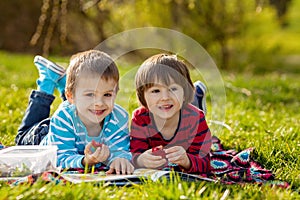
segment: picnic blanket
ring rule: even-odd
[[[276,186],[284,188],[288,188],[290,186],[288,182],[276,179],[274,175],[271,170],[264,169],[261,164],[253,160],[251,154],[254,148],[248,148],[242,151],[238,152],[233,149],[224,149],[220,139],[213,135],[212,142],[212,146],[210,154],[211,156],[211,172],[206,176],[217,181],[223,184],[252,184],[265,185]],[[48,182],[63,183],[67,182],[56,172],[46,172],[41,173],[37,174],[33,174],[14,181],[7,182],[12,185],[17,185],[23,183],[33,183],[41,178],[43,181]],[[69,171],[76,171],[76,173],[85,173],[84,169],[69,169]],[[99,169],[93,169],[93,173],[99,173],[108,169],[106,168]],[[88,171],[89,173],[92,171]]]
[[[289,188],[289,183],[285,181],[277,180],[271,170],[264,169],[261,164],[257,162],[252,158],[251,154],[253,151],[255,149],[251,147],[244,150],[238,152],[233,149],[228,150],[224,149],[220,139],[213,135],[212,142],[211,153],[211,173],[207,176],[218,180],[222,183],[229,184],[240,184],[253,183],[261,185],[265,184],[273,186],[278,186],[284,188]]]

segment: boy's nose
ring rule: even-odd
[[[94,98],[94,103],[97,105],[102,105],[103,103],[103,102],[102,98]]]
[[[162,97],[161,95],[162,99],[168,99],[170,96],[169,91],[167,90],[163,91],[162,92]]]

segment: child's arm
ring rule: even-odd
[[[191,134],[189,141],[190,145],[186,152],[189,159],[191,163],[191,167],[188,170],[184,169],[188,172],[193,173],[204,173],[209,172],[210,168],[210,160],[211,138],[211,133],[207,125],[204,115],[201,115],[201,116],[200,120],[194,125],[196,126],[194,130]]]
[[[83,141],[79,141],[77,136],[74,130],[74,123],[69,113],[63,108],[59,107],[57,111],[53,115],[50,122],[49,132],[47,136],[49,138],[49,142],[53,145],[55,145],[58,147],[57,156],[58,156],[57,161],[57,166],[61,166],[63,168],[85,168],[82,164],[82,160],[84,156],[84,145]],[[76,145],[76,140],[83,144]],[[78,148],[82,145],[82,149]]]
[[[190,148],[186,150],[181,146],[175,146],[165,149],[166,155],[166,157],[170,163],[178,164],[181,169],[186,172],[191,173],[205,173],[209,171],[210,162],[210,158],[209,154],[200,155],[203,153],[201,150],[194,149],[196,150],[191,150]],[[192,152],[194,153],[190,152],[195,151],[199,153]],[[198,146],[201,148],[201,145]]]
[[[131,123],[131,129],[130,134],[131,138],[130,142],[130,146],[133,158],[132,160],[135,167],[152,168],[157,168],[165,164],[167,161],[163,156],[155,155],[156,154],[152,152],[152,149],[149,143],[145,134],[147,130],[147,128],[136,124],[134,120]]]
[[[190,115],[182,119],[182,123],[188,123],[190,128],[185,130],[189,133],[187,137],[177,140],[177,146],[173,146],[165,149],[166,155],[169,162],[179,165],[182,171],[189,173],[207,173],[210,169],[210,158],[211,138],[211,134],[208,127],[203,114],[201,111],[200,115],[194,115],[196,114]],[[183,148],[184,145],[187,148]]]
[[[130,138],[130,150],[132,154],[132,161],[135,167],[142,167],[141,164],[137,160],[139,156],[150,148],[148,141],[145,135],[144,136],[145,131],[144,128],[139,125],[136,124],[134,120],[131,121]]]
[[[112,172],[114,170],[118,173],[125,171],[130,173],[134,170],[130,162],[132,157],[129,148],[130,144],[130,140],[128,126],[128,113],[124,109],[117,105],[116,104],[112,114],[112,117],[105,128],[105,129],[110,130],[105,133],[105,142],[108,146],[110,150],[110,156],[107,161],[107,165],[112,169],[108,173]]]
[[[134,170],[134,168],[130,161],[131,161],[132,156],[129,150],[129,146],[130,140],[129,138],[128,127],[122,131],[119,132],[115,138],[110,139],[109,144],[111,155],[109,159],[107,165],[111,168],[107,171],[107,175],[115,172],[117,174],[131,174]]]

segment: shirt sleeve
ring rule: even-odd
[[[130,161],[131,161],[132,156],[129,149],[130,145],[130,141],[128,125],[128,119],[129,121],[128,113],[123,109],[119,106],[116,106],[116,109],[114,113],[112,113],[112,118],[110,119],[108,124],[104,131],[108,133],[105,137],[105,140],[109,147],[110,151],[110,156],[108,159],[107,165],[109,166],[116,158],[124,158]]]
[[[136,123],[136,120],[138,120],[138,118],[134,118],[136,119],[132,119],[131,123],[130,136],[130,148],[132,155],[132,161],[135,167],[139,167],[137,164],[137,160],[138,156],[150,148],[150,145],[145,134],[145,128],[147,127],[143,127],[143,126]]]
[[[58,147],[57,156],[57,166],[61,166],[63,168],[84,168],[81,162],[84,156],[83,154],[80,154],[76,146],[76,138],[74,126],[74,123],[69,113],[65,110],[59,108],[54,114],[51,119],[49,131],[48,135],[48,139],[52,145],[56,145]]]
[[[182,170],[188,173],[206,173],[210,171],[210,160],[211,138],[211,133],[207,125],[207,123],[205,119],[204,114],[201,114],[199,120],[196,120],[196,123],[194,123],[194,127],[195,131],[191,131],[191,133],[193,133],[190,138],[191,144],[187,151],[187,154],[190,160],[191,164],[190,170],[186,170],[182,168]]]

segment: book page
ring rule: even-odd
[[[160,178],[164,176],[165,175],[170,173],[170,171],[166,171],[153,169],[141,168],[137,169],[136,169],[133,174],[140,176],[138,177],[143,177],[147,178],[149,177],[152,179],[150,180],[156,181]]]
[[[73,183],[92,182],[102,182],[100,181],[109,182],[124,182],[122,183],[129,182],[127,183],[133,182],[137,183],[138,182],[142,182],[142,178],[147,179],[151,179],[152,181],[156,181],[163,177],[165,177],[169,178],[172,171],[167,171],[152,169],[143,168],[139,168],[134,171],[133,174],[129,175],[119,175],[113,174],[109,175],[103,174],[84,174],[72,173],[64,172],[60,174],[61,177]],[[181,172],[175,172],[182,180],[191,181],[206,181],[215,182],[215,180],[208,178],[202,177],[198,175],[193,174],[189,174]]]
[[[116,174],[111,175],[107,175],[91,174],[80,174],[65,173],[61,174],[61,177],[68,181],[72,182],[73,183],[92,182],[97,182],[106,181],[104,182],[111,181],[116,181],[121,180],[128,181],[129,183],[130,179],[133,179],[138,178],[138,176],[136,175],[114,175]]]

